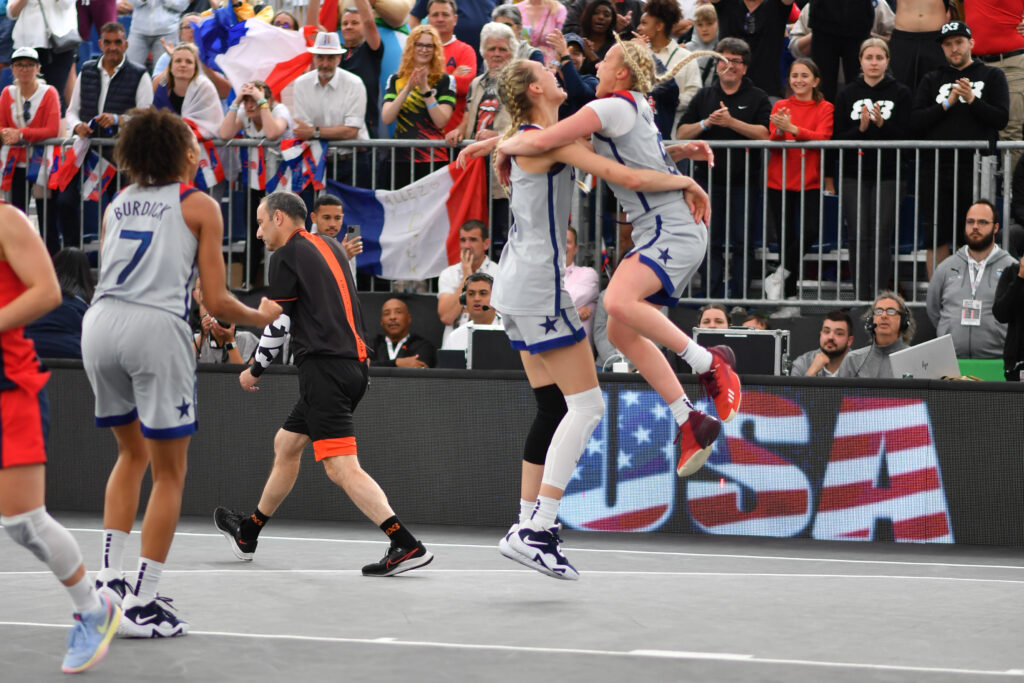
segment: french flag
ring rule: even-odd
[[[437,276],[450,264],[458,261],[458,230],[461,225],[472,219],[487,221],[486,162],[482,158],[471,161],[464,170],[452,163],[405,187],[394,191],[361,189],[327,180],[328,191],[341,199],[344,207],[345,225],[360,225],[364,251],[357,258],[357,266],[360,271],[388,279],[424,279]]]
[[[105,192],[117,173],[116,167],[94,151],[90,151],[83,165],[83,177],[81,194],[89,201],[98,201],[100,194]]]
[[[231,5],[214,11],[212,16],[194,29],[195,39],[203,62],[223,73],[237,93],[245,82],[260,80],[265,81],[277,98],[281,89],[308,69],[312,61],[303,33],[279,28],[259,19],[238,20]]]

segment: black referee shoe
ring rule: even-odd
[[[390,576],[428,565],[434,557],[419,541],[416,547],[411,549],[406,549],[396,546],[391,546],[388,552],[379,562],[364,566],[361,573],[365,576],[377,576],[381,577]]]
[[[216,507],[214,515],[215,527],[228,539],[232,551],[237,558],[244,561],[252,561],[257,545],[257,540],[247,541],[241,540],[241,524],[246,517],[225,507]]]

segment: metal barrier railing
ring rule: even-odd
[[[924,305],[929,272],[938,260],[931,246],[963,243],[963,205],[983,196],[997,203],[1006,226],[1011,218],[1011,153],[1024,148],[1024,142],[997,143],[994,156],[989,142],[888,141],[865,145],[857,141],[785,142],[751,141],[711,142],[717,160],[709,181],[703,164],[680,163],[680,168],[702,181],[714,207],[705,262],[683,295],[686,302],[723,301],[730,304],[815,306],[868,303],[878,289],[893,286],[903,291],[909,303]],[[422,177],[455,159],[456,152],[441,141],[401,140],[331,141],[327,177],[369,189],[394,189]],[[267,157],[274,157],[279,144],[250,139],[215,140],[227,178],[210,191],[222,204],[225,216],[225,259],[235,270],[234,284],[248,287],[258,282],[263,250],[255,236],[255,202],[261,194],[248,189],[240,178],[235,149],[264,146]],[[88,201],[81,193],[82,172],[65,192],[44,193],[27,184],[11,187],[12,200],[23,207],[34,197],[38,224],[51,249],[62,243],[95,250],[103,202]],[[613,263],[631,246],[626,219],[606,184],[599,180],[588,194],[574,187],[572,223],[579,233],[580,253],[577,262],[600,269],[605,262]],[[497,259],[510,219],[507,202],[488,173],[493,259]],[[781,175],[797,174],[799,190],[784,192],[770,186],[772,156],[779,157]],[[95,139],[90,144],[101,149],[114,145],[114,139]],[[796,171],[787,150],[801,150]],[[48,140],[36,145],[68,145],[72,140]],[[365,281],[369,288],[390,287],[389,282]],[[123,181],[119,175],[107,193],[108,199]],[[1009,230],[1001,231],[1004,247],[1008,244]],[[806,187],[814,176],[820,179],[816,187]],[[779,224],[789,217],[795,228]],[[808,155],[819,159],[809,167]],[[426,160],[414,160],[418,151]]]

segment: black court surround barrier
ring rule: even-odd
[[[1021,448],[1024,384],[745,377],[742,412],[725,428],[705,469],[686,480],[675,477],[674,423],[662,401],[635,376],[607,375],[601,377],[607,411],[586,449],[566,493],[560,516],[565,526],[581,529],[883,541],[1024,546],[1024,459]],[[522,373],[373,369],[370,389],[356,412],[359,456],[364,467],[381,483],[397,513],[408,523],[507,526],[517,512],[521,448],[535,410],[532,395]],[[199,430],[191,445],[183,515],[210,515],[218,503],[249,511],[257,502],[272,461],[272,439],[297,396],[295,368],[270,368],[253,395],[239,389],[236,368],[213,366],[198,372]],[[47,503],[52,510],[100,512],[106,479],[117,451],[110,431],[92,426],[92,392],[79,362],[54,360],[49,390],[51,409]],[[362,515],[326,477],[308,449],[296,487],[278,512],[280,518],[359,521]],[[701,396],[690,375],[682,377],[690,397]]]

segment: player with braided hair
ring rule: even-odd
[[[695,409],[658,347],[663,345],[676,353],[696,371],[707,393],[713,398],[721,421],[733,419],[740,406],[740,381],[733,369],[735,358],[727,347],[702,348],[658,310],[658,305],[674,304],[705,256],[707,245],[707,227],[683,208],[683,196],[677,192],[639,192],[614,182],[609,183],[633,226],[632,240],[635,247],[622,259],[606,290],[604,305],[609,315],[607,332],[611,342],[622,351],[669,406],[679,426],[677,440],[681,450],[676,472],[682,477],[694,473],[705,463],[722,426],[719,420]],[[582,135],[590,135],[596,152],[636,169],[657,169],[678,173],[663,145],[645,95],[657,80],[652,55],[643,42],[618,42],[597,66],[598,98],[561,123],[529,136],[521,135],[499,144],[498,155],[533,156],[562,146]],[[694,52],[690,58],[702,56],[704,52]],[[672,78],[673,69],[663,77]]]
[[[709,198],[692,179],[664,170],[636,170],[594,153],[583,145],[572,143],[511,162],[510,207],[515,221],[502,254],[490,304],[500,312],[512,346],[518,349],[539,409],[524,448],[519,521],[513,525],[498,546],[504,556],[559,579],[577,579],[579,574],[559,550],[558,526],[555,521],[561,498],[582,452],[605,409],[597,379],[593,356],[577,311],[565,287],[566,240],[572,192],[573,166],[636,192],[673,193],[685,197],[697,221],[705,217]],[[550,70],[533,61],[515,60],[498,77],[498,94],[513,122],[503,137],[510,140],[537,135],[556,123],[558,108],[566,96]]]

